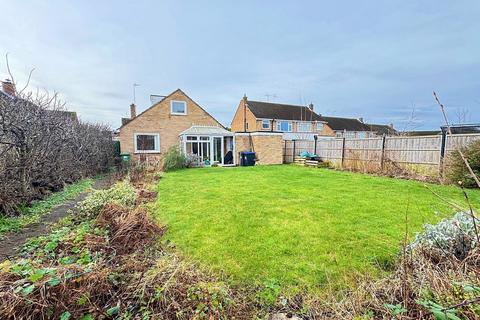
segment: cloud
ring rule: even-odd
[[[413,105],[418,108],[417,115],[425,128],[438,128],[442,120],[434,105],[432,89],[439,92],[452,117],[462,108],[469,108],[472,121],[480,121],[478,88],[480,84],[480,44],[478,40],[480,3],[476,1],[438,3],[431,0],[425,2],[409,1],[368,2],[346,1],[327,3],[308,1],[299,4],[288,2],[230,2],[216,1],[206,4],[193,1],[133,2],[69,2],[51,1],[8,2],[2,6],[1,30],[9,30],[0,34],[0,53],[10,52],[10,60],[19,82],[25,82],[30,68],[36,67],[31,86],[60,92],[71,108],[87,120],[107,122],[117,128],[121,117],[127,115],[132,98],[132,83],[142,84],[136,89],[139,112],[149,107],[149,94],[167,94],[180,87],[223,123],[229,125],[239,101],[245,92],[251,99],[266,100],[265,94],[276,94],[276,101],[295,104],[313,102],[317,111],[326,114],[365,118],[372,122],[393,122],[401,126],[409,116]],[[5,72],[5,65],[0,63],[0,72]]]

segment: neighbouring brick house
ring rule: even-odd
[[[316,135],[327,136],[333,135],[333,132],[325,125],[326,123],[320,116],[313,111],[313,104],[306,106],[290,105],[286,104],[252,101],[244,97],[239,104],[231,124],[232,131],[237,132],[282,132],[284,140],[291,140],[295,139],[310,140]]]
[[[397,135],[398,133],[393,127],[393,125],[389,125],[371,124],[364,123],[362,118],[359,119],[338,117],[320,116],[325,121],[327,126],[333,131],[333,135],[336,137],[355,138],[359,139],[366,138],[371,138],[385,135],[389,136],[393,135]]]
[[[366,138],[384,134],[391,135],[396,134],[393,126],[370,124],[363,123],[361,119],[330,117],[325,116],[315,113],[313,105],[303,106],[255,101],[248,100],[246,96],[240,101],[231,124],[232,131],[237,132],[281,132],[284,140],[313,140],[315,136],[358,138]]]

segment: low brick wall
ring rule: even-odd
[[[240,152],[245,151],[255,151],[258,161],[257,163],[261,165],[278,164],[283,164],[283,138],[281,133],[252,132],[252,133],[235,133],[236,153],[236,163],[240,165]]]

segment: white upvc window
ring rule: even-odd
[[[175,100],[171,100],[170,103],[171,110],[171,114],[176,115],[186,115],[187,113],[187,103],[184,101]]]
[[[134,141],[135,153],[159,153],[160,151],[160,135],[157,133],[135,133],[134,136]]]
[[[354,131],[346,131],[345,134],[345,138],[355,138],[356,134],[356,132]]]
[[[290,132],[292,131],[292,122],[290,121],[278,121],[277,124],[277,131]]]
[[[324,123],[320,122],[318,122],[317,121],[316,126],[317,131],[323,131],[324,127]]]
[[[297,122],[297,132],[311,132],[312,130],[312,123],[310,122]]]
[[[265,129],[270,129],[270,120],[262,120],[262,129],[267,130]]]
[[[363,139],[367,138],[367,132],[363,132],[362,130],[362,132],[358,132],[358,138]]]

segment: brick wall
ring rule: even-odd
[[[236,163],[240,165],[239,154],[243,151],[252,151],[251,145],[253,142],[253,149],[256,153],[259,165],[272,164],[283,164],[283,143],[282,134],[276,133],[253,133],[247,134],[238,133],[235,135]]]
[[[141,114],[122,127],[120,128],[119,139],[122,153],[128,153],[134,155],[134,158],[138,158],[140,154],[135,154],[134,143],[134,133],[156,133],[160,134],[160,153],[152,154],[153,153],[143,154],[142,152],[142,157],[147,157],[151,159],[157,159],[173,145],[180,143],[179,134],[193,125],[206,125],[215,126],[220,125],[217,121],[184,93],[180,90],[177,90],[163,100]],[[175,100],[186,101],[187,105],[187,115],[172,115],[170,111],[170,100]]]

